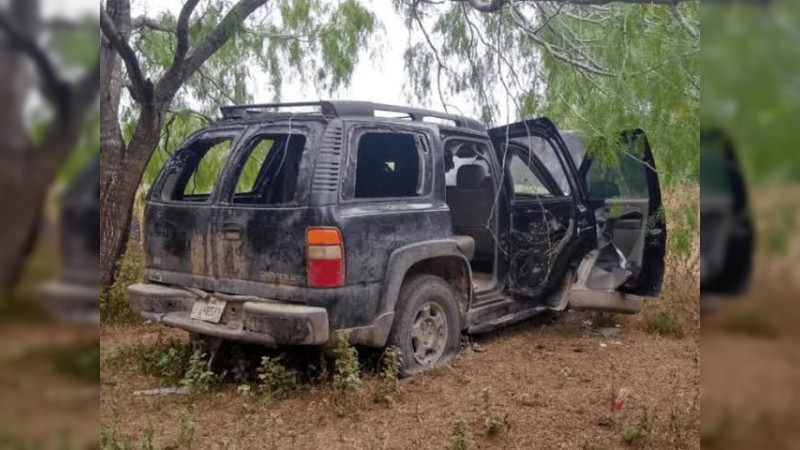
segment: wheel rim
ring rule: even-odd
[[[448,333],[448,326],[445,314],[443,309],[438,303],[432,302],[427,302],[418,309],[413,322],[410,338],[411,340],[411,348],[415,361],[421,365],[429,365],[437,361],[443,354],[446,346]]]

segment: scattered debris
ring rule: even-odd
[[[604,342],[600,342],[599,345],[599,347],[604,348],[608,347],[608,344]]]
[[[595,333],[605,338],[615,337],[621,333],[621,328],[611,327],[606,327],[602,328],[598,328]]]
[[[630,390],[627,388],[620,388],[616,394],[613,400],[612,405],[612,410],[618,410],[622,409],[629,394],[630,394]]]
[[[134,394],[136,396],[154,396],[177,395],[188,395],[190,392],[188,388],[184,387],[173,386],[171,387],[155,389],[135,391]]]
[[[599,419],[597,423],[600,426],[606,428],[611,428],[614,422],[612,416],[611,418],[610,414]]]
[[[486,351],[486,349],[478,343],[477,342],[473,342],[472,345],[472,351],[478,353],[482,353]]]

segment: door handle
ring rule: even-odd
[[[240,240],[242,235],[243,230],[243,226],[241,224],[234,222],[227,222],[222,225],[221,232],[223,240]]]

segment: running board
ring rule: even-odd
[[[503,316],[480,324],[469,327],[467,331],[470,334],[479,334],[484,333],[515,323],[526,320],[550,309],[545,307],[534,307]]]
[[[628,314],[635,314],[640,312],[643,307],[643,298],[638,296],[623,293],[616,291],[604,291],[577,289],[573,288],[568,295],[568,303],[572,309],[601,311]]]

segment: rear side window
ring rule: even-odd
[[[161,193],[161,198],[165,200],[178,201],[206,201],[213,190],[214,185],[222,170],[230,154],[233,140],[229,137],[198,139],[178,151],[165,168],[166,176]]]
[[[419,197],[422,192],[421,174],[422,170],[421,143],[414,134],[405,133],[376,132],[363,134],[359,137],[357,145],[355,189],[354,198],[363,198]]]
[[[301,134],[269,134],[259,136],[251,140],[245,153],[236,178],[235,190],[232,202],[236,204],[285,204],[292,203],[295,199],[296,188],[300,163],[306,144],[306,137]]]

